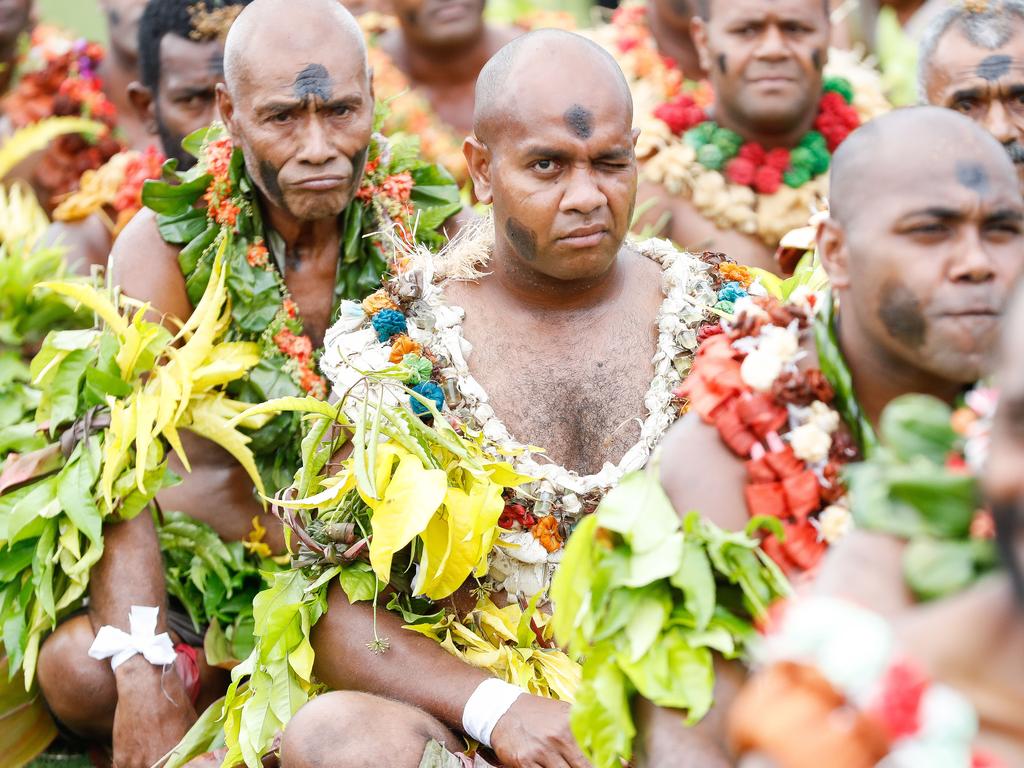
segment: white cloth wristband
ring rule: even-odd
[[[173,663],[176,659],[176,653],[170,638],[166,632],[156,635],[155,631],[159,608],[155,607],[133,605],[130,609],[129,618],[130,634],[116,627],[108,625],[101,627],[88,651],[89,656],[100,661],[110,657],[112,670],[116,670],[119,666],[137,654],[142,654],[147,661],[156,666],[163,666]]]
[[[491,747],[490,739],[493,730],[500,718],[510,709],[512,705],[524,691],[520,688],[495,678],[489,678],[481,683],[475,690],[465,705],[462,719],[463,729],[466,734],[486,747]]]

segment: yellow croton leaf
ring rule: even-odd
[[[119,313],[107,296],[87,285],[79,283],[57,282],[40,282],[37,287],[71,298],[96,313],[119,337],[123,337],[128,327],[128,322]]]
[[[193,388],[200,391],[224,385],[242,377],[247,371],[259,363],[260,355],[258,344],[251,342],[223,342],[214,347],[205,363],[193,372]]]
[[[355,473],[346,465],[339,474],[324,481],[324,489],[314,495],[305,498],[292,500],[282,499],[274,501],[279,507],[290,509],[313,509],[329,507],[341,501],[344,496],[356,486]]]
[[[492,481],[503,487],[516,487],[532,481],[536,478],[516,472],[512,464],[508,462],[493,462],[489,463],[485,463],[484,467],[488,472]]]
[[[384,489],[380,500],[364,499],[372,511],[371,521],[372,535],[369,550],[371,565],[380,580],[389,582],[393,556],[423,532],[444,500],[447,489],[447,477],[442,469],[425,469],[419,459],[402,450],[397,468]],[[378,447],[378,467],[382,450],[387,444]],[[378,477],[378,492],[381,485]]]

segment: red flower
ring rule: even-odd
[[[326,383],[324,379],[309,367],[304,367],[300,369],[299,377],[300,377],[299,383],[303,390],[309,394],[319,399],[323,399],[326,395]]]
[[[294,301],[287,297],[283,302],[282,306],[289,318],[293,319],[297,317],[297,306]]]
[[[531,514],[521,504],[507,503],[498,522],[499,527],[506,529],[512,529],[515,523],[519,523],[524,529],[531,529],[536,523],[535,517]]]
[[[753,180],[753,186],[756,192],[768,195],[773,194],[778,191],[782,183],[782,171],[767,163],[758,168]]]
[[[409,200],[413,186],[413,180],[410,172],[403,172],[387,177],[380,186],[382,192],[389,197],[404,203]]]
[[[273,338],[277,348],[286,355],[304,365],[308,364],[312,358],[312,344],[308,336],[298,336],[286,328],[279,331]]]
[[[686,94],[681,94],[674,99],[659,106],[654,111],[654,116],[666,123],[670,130],[678,135],[703,122],[707,119],[706,113],[698,106],[693,98]]]
[[[748,186],[752,184],[756,174],[757,168],[754,162],[743,157],[737,156],[728,162],[725,168],[725,177],[732,183],[744,186]]]
[[[151,145],[143,154],[132,159],[126,167],[124,180],[113,201],[113,206],[116,211],[138,210],[142,207],[141,196],[143,183],[147,180],[159,178],[165,157],[156,147]]]
[[[758,166],[764,163],[767,154],[765,149],[759,143],[753,142],[747,142],[741,146],[737,156],[751,162],[754,166]]]
[[[909,736],[917,732],[920,727],[920,704],[929,682],[922,670],[906,661],[902,661],[889,668],[883,681],[880,693],[870,709],[886,730],[892,741]]]
[[[233,151],[233,147],[229,137],[224,137],[207,145],[204,152],[204,156],[209,172],[216,178],[226,178],[228,175]]]
[[[723,334],[724,330],[720,322],[716,323],[707,322],[698,327],[697,336],[698,345],[702,343],[711,337],[716,335]]]
[[[764,164],[775,169],[781,173],[786,171],[789,167],[791,162],[790,151],[784,148],[776,148],[767,152],[764,159]]]

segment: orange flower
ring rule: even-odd
[[[223,178],[227,177],[229,171],[233,148],[230,138],[224,137],[206,146],[204,153],[204,158],[210,173],[216,178]]]
[[[421,345],[413,340],[407,334],[399,334],[392,345],[389,357],[390,362],[396,364],[401,363],[405,354],[419,354],[422,349]]]
[[[383,181],[380,188],[384,194],[401,202],[405,202],[409,200],[413,186],[413,180],[410,172],[402,172],[388,177]]]
[[[558,530],[558,521],[553,515],[548,515],[538,521],[532,530],[533,535],[550,554],[560,550],[563,544],[563,540]]]
[[[312,357],[312,343],[308,336],[298,336],[288,329],[284,328],[274,335],[273,339],[279,350],[289,357],[293,358],[302,365],[307,365]]]
[[[268,263],[268,258],[269,252],[262,240],[257,240],[251,244],[246,253],[246,259],[250,266],[255,267],[265,267]]]
[[[977,415],[971,408],[963,407],[954,411],[951,418],[951,427],[958,435],[965,436],[967,435],[971,427],[978,419]]]
[[[326,396],[326,383],[323,377],[319,375],[309,367],[305,367],[300,370],[300,386],[309,394],[319,399],[324,399]]]
[[[717,267],[722,280],[726,282],[739,282],[744,288],[748,288],[753,281],[753,277],[748,268],[740,265],[724,262]]]
[[[385,309],[399,310],[398,305],[387,293],[384,289],[380,289],[363,300],[362,306],[367,315],[371,316]]]
[[[294,319],[297,317],[298,308],[294,301],[289,298],[287,298],[283,301],[282,306],[289,318]]]

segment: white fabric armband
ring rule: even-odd
[[[494,678],[489,678],[481,683],[475,690],[465,705],[462,719],[463,729],[466,734],[486,747],[491,747],[490,739],[493,730],[500,718],[510,709],[512,705],[525,691],[518,687]]]
[[[112,670],[116,670],[119,666],[137,654],[142,654],[147,661],[156,666],[163,666],[173,663],[176,659],[176,654],[170,638],[166,632],[156,635],[155,631],[159,608],[155,607],[133,605],[130,609],[129,618],[130,634],[116,627],[108,625],[101,627],[88,651],[89,656],[100,661],[110,657]]]

